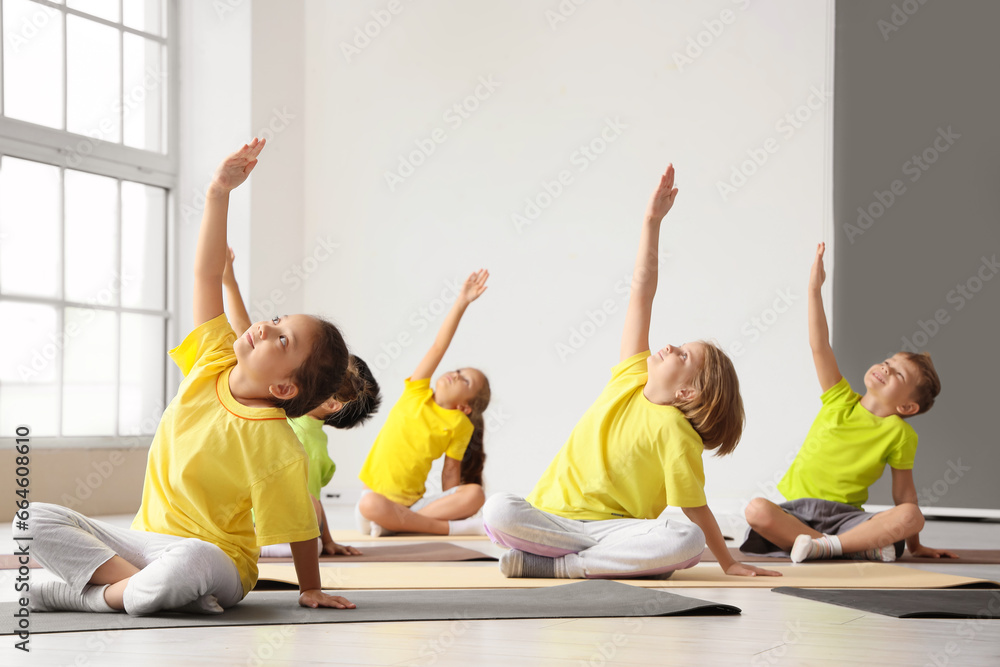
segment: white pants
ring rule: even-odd
[[[702,530],[693,524],[663,519],[650,520],[626,519],[583,521],[568,519],[536,509],[525,500],[512,494],[502,493],[490,496],[484,507],[484,525],[488,536],[498,545],[550,557],[563,557],[570,578],[616,578],[658,575],[696,565],[705,547],[705,538]]]
[[[234,606],[245,596],[239,572],[231,558],[216,545],[197,539],[119,528],[101,521],[93,520],[65,507],[42,503],[30,503],[27,530],[18,528],[18,521],[13,522],[14,539],[30,537],[30,553],[40,564],[81,592],[99,566],[117,555],[141,570],[129,580],[124,593],[125,610],[130,614],[140,615],[182,607],[208,594],[214,595],[223,608]]]

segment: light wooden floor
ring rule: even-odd
[[[901,620],[779,595],[760,589],[684,589],[678,593],[742,607],[741,617],[516,620],[269,626],[32,635],[30,655],[14,649],[12,637],[2,637],[0,664],[5,665],[251,665],[398,665],[431,666],[551,665],[571,667],[614,665],[751,665],[893,665],[941,667],[959,665],[1000,666],[1000,621]],[[922,537],[928,545],[973,548],[1000,548],[1000,523],[928,522]],[[1000,580],[1000,566],[927,565],[926,569]],[[348,508],[332,507],[327,509],[335,528],[352,526]],[[0,573],[0,601],[15,600],[11,572]],[[9,554],[10,527],[0,528],[0,543]],[[472,567],[497,567],[490,562],[465,564]],[[49,573],[35,571],[36,582]],[[462,546],[480,548],[478,543],[462,542]],[[484,542],[480,547],[485,551],[496,548]],[[127,517],[114,518],[127,526]]]

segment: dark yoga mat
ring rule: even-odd
[[[908,551],[894,563],[945,564],[960,564],[964,565],[985,564],[1000,564],[1000,550],[978,549],[948,549],[960,557],[958,559],[944,558],[920,558],[912,556]],[[788,557],[774,557],[742,553],[737,547],[728,547],[733,558],[742,562],[755,563],[768,563],[779,564],[792,562]],[[716,562],[715,556],[707,548],[702,555],[701,562]],[[815,561],[819,562],[830,562],[828,561]]]
[[[483,560],[496,561],[496,558],[475,550],[444,542],[428,542],[424,543],[413,543],[357,547],[363,554],[359,556],[350,556],[340,555],[336,556],[324,555],[319,558],[321,563],[403,562],[447,562]],[[260,558],[259,563],[292,563],[293,559],[289,558]]]
[[[982,620],[1000,620],[1000,591],[974,590],[925,590],[907,589],[903,590],[885,589],[805,589],[786,587],[771,589],[777,593],[899,618],[974,618]]]
[[[550,618],[626,617],[689,615],[728,615],[742,613],[739,608],[670,593],[601,580],[589,580],[540,589],[352,591],[346,597],[357,605],[355,610],[308,609],[297,606],[298,592],[254,592],[236,606],[219,615],[196,615],[169,613],[140,617],[109,613],[54,612],[30,614],[30,633],[78,632],[131,629],[352,622]],[[2,634],[13,634],[13,615],[17,609],[14,603],[2,603],[0,613],[4,620]]]

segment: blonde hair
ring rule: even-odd
[[[738,377],[731,359],[713,342],[701,341],[705,347],[705,358],[701,369],[693,381],[694,395],[691,399],[674,402],[674,406],[682,412],[702,439],[705,449],[716,450],[715,456],[724,456],[733,452],[740,441],[745,424],[745,413],[740,391]]]

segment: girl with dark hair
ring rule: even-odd
[[[441,534],[482,534],[482,519],[477,513],[486,501],[482,486],[484,414],[490,400],[490,385],[485,375],[475,368],[463,368],[440,375],[431,389],[431,376],[441,361],[451,342],[465,309],[486,290],[488,271],[481,270],[469,275],[443,323],[432,346],[405,385],[403,395],[392,409],[369,454],[359,476],[367,488],[355,509],[360,531],[376,537],[398,532]],[[441,495],[425,496],[425,482],[433,462],[444,454]]]
[[[338,391],[349,359],[346,345],[335,325],[308,315],[295,315],[257,322],[237,336],[223,312],[223,290],[229,194],[252,173],[265,142],[255,139],[222,161],[209,187],[194,260],[193,331],[169,354],[185,376],[173,400],[164,411],[149,451],[141,506],[129,530],[93,520],[67,508],[40,503],[29,504],[30,521],[27,529],[15,529],[15,538],[32,538],[32,556],[61,579],[31,586],[29,607],[34,611],[61,610],[150,614],[165,610],[217,614],[241,601],[256,585],[259,546],[290,542],[300,587],[299,605],[310,607],[354,608],[348,600],[322,592],[316,545],[319,529],[306,485],[307,457],[285,418],[301,416]],[[256,526],[250,516],[256,508]]]

